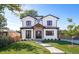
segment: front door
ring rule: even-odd
[[[42,31],[38,30],[37,32],[36,30],[36,39],[41,39],[42,37]]]

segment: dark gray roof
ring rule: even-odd
[[[59,19],[59,17],[49,14],[49,15],[43,17],[51,16],[56,18]]]
[[[35,17],[30,15],[25,16],[27,17],[28,16],[32,17],[37,20],[38,20],[36,17],[41,17],[42,20],[44,17],[51,16],[56,18],[59,19],[59,17],[49,14],[50,15],[42,16],[35,16]]]

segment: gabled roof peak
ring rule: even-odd
[[[32,17],[37,20],[37,17],[41,17],[41,19],[48,16],[51,16],[56,18],[59,19],[59,17],[49,14],[45,16],[34,16],[36,17],[29,15],[25,16],[27,17],[29,17],[27,16]],[[25,18],[25,17],[24,16],[24,18]]]
[[[58,19],[59,19],[59,17],[49,14],[44,17],[50,16],[54,17]]]

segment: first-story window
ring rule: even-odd
[[[26,38],[31,38],[31,30],[26,30]]]
[[[54,35],[54,31],[46,31],[46,35],[51,35],[49,36]]]

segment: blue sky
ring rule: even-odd
[[[79,24],[79,5],[75,4],[32,4],[34,5],[30,4],[26,5],[28,4],[22,6],[23,11],[24,10],[34,9],[34,10],[38,11],[39,16],[40,15],[45,15],[43,16],[50,14],[51,14],[60,18],[58,22],[58,27],[60,27],[60,29],[66,29],[66,28],[69,23],[67,22],[67,18],[72,18],[73,19],[73,23],[74,22],[77,24]],[[19,17],[15,15],[6,9],[5,12],[6,12],[5,15],[7,19],[7,24],[8,22],[7,27],[8,27],[12,30],[19,30],[22,25],[21,23],[21,19],[19,19]]]

